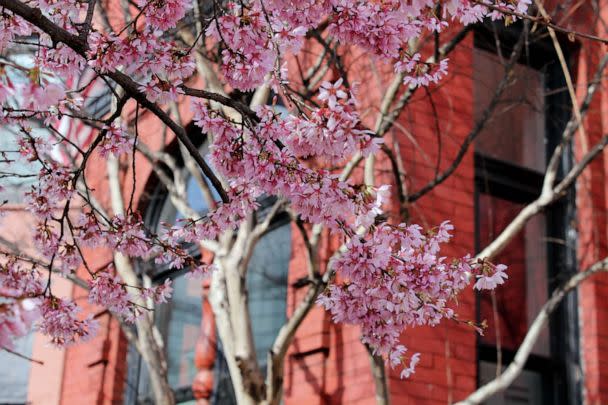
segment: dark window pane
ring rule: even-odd
[[[179,277],[174,280],[174,290],[172,298],[159,315],[166,317],[165,343],[168,355],[168,370],[169,382],[172,387],[190,386],[197,371],[194,364],[194,350],[200,332],[202,304],[202,286],[200,280],[190,280],[184,277]]]
[[[527,370],[523,370],[521,373],[509,387],[503,391],[496,394],[483,403],[487,405],[537,405],[543,403],[542,380],[542,376],[540,373]],[[491,362],[479,361],[480,386],[496,378],[497,365]],[[504,371],[504,365],[501,370]]]
[[[247,283],[249,298],[250,311],[258,361],[262,364],[266,364],[266,356],[280,328],[286,322],[286,308],[288,267],[291,254],[291,231],[290,226],[286,225],[271,231],[260,240],[254,250],[248,270]]]
[[[497,346],[498,341],[503,349],[516,350],[523,340],[529,326],[546,300],[548,291],[545,222],[545,217],[539,215],[529,221],[522,232],[518,234],[493,262],[508,264],[508,280],[494,291],[495,299],[494,306],[492,300],[492,293],[486,291],[480,292],[480,320],[487,320],[488,327],[481,339],[482,344]],[[487,194],[480,194],[478,203],[479,213],[479,241],[482,247],[490,243],[515,217],[523,207],[522,205],[494,197]],[[533,350],[534,354],[550,357],[549,331],[545,327]]]
[[[216,358],[214,368],[214,384],[211,402],[212,405],[236,405],[236,399],[227,363],[225,358],[221,341],[218,340]]]
[[[515,65],[510,85],[504,92],[498,105],[494,111],[491,119],[476,139],[476,150],[484,155],[540,171],[544,170],[546,158],[545,145],[545,108],[544,73],[523,65]],[[497,87],[504,75],[504,68],[497,55],[478,49],[473,50],[474,119],[478,121],[494,96]]]

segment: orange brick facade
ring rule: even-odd
[[[358,330],[353,327],[333,324],[328,313],[315,307],[301,327],[286,359],[284,391],[286,405],[374,404],[374,389],[367,352],[360,342]],[[401,115],[398,124],[415,137],[416,145],[405,135],[388,134],[398,145],[405,167],[408,190],[417,190],[433,178],[438,158],[442,169],[450,164],[473,125],[473,80],[472,62],[473,39],[470,35],[450,57],[450,75],[439,87],[432,89],[434,107],[442,118],[438,125],[450,136],[445,138],[438,156],[435,115],[427,97],[416,96]],[[413,352],[421,352],[421,360],[412,378],[402,381],[396,372],[390,372],[389,387],[394,404],[446,404],[463,398],[477,388],[477,336],[471,328],[445,320],[440,326],[405,331],[402,342]],[[101,325],[100,332],[92,342],[65,349],[60,390],[61,405],[92,404],[122,404],[125,387],[127,343],[116,320],[103,313],[99,317]],[[408,208],[412,221],[425,226],[433,226],[449,218],[455,226],[455,237],[445,254],[457,257],[475,250],[475,190],[473,148],[471,148],[454,174],[446,181]],[[608,275],[599,275],[583,284],[579,292],[580,354],[583,367],[583,396],[587,404],[608,404]],[[606,213],[608,206],[608,157],[604,152],[585,173],[577,186],[577,218],[579,270],[608,255],[608,227]],[[598,92],[585,121],[587,139],[576,138],[576,156],[580,157],[587,145],[592,145],[608,132],[608,88]],[[606,50],[604,46],[586,41],[579,49],[572,73],[581,96]],[[289,314],[303,295],[306,288],[296,288],[292,284],[306,274],[301,238],[294,232],[287,304]],[[135,185],[135,198],[143,208],[152,183],[151,165],[139,154],[136,159],[138,179]],[[381,91],[367,68],[354,62],[351,71],[362,84],[360,94],[370,98],[364,104],[373,105]],[[105,173],[105,163],[97,159],[89,164],[88,178],[97,180],[93,185],[103,205],[110,202],[104,177],[95,176],[94,172]],[[138,129],[151,147],[161,148],[158,134],[165,129],[155,120],[144,116]],[[460,296],[457,311],[462,319],[476,319],[476,297],[470,287]],[[578,21],[578,27],[585,32],[593,22],[591,8],[582,7],[569,19]],[[109,260],[110,251],[86,251],[90,267],[101,266]],[[83,290],[72,286],[72,296],[86,308]],[[180,107],[183,121],[187,123],[190,116],[189,107],[183,103]],[[128,170],[124,177],[125,190],[132,190],[131,177]],[[32,381],[30,391],[35,392],[40,381]],[[380,168],[389,164],[381,159]],[[607,34],[602,27],[597,34]]]

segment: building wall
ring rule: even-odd
[[[328,313],[315,307],[303,323],[289,352],[285,372],[285,404],[374,404],[374,390],[367,353],[359,341],[359,332],[356,327],[333,324]],[[404,135],[389,134],[388,139],[398,144],[408,177],[408,190],[417,190],[433,178],[438,157],[442,170],[452,161],[473,124],[472,38],[468,37],[450,57],[450,75],[441,85],[431,91],[442,131],[447,134],[439,157],[433,108],[425,97],[416,97],[400,117],[399,124],[415,137],[416,145]],[[476,335],[472,329],[446,321],[434,328],[426,327],[405,331],[402,340],[411,353],[421,352],[421,360],[413,377],[408,380],[400,380],[397,372],[390,372],[390,392],[394,404],[443,404],[463,398],[475,389],[477,383],[476,356]],[[89,344],[70,347],[65,352],[65,367],[62,374],[61,401],[42,401],[38,385],[33,378],[29,394],[34,404],[121,404],[125,377],[126,341],[116,321],[100,315],[102,327],[98,336]],[[474,168],[471,148],[452,177],[407,209],[413,221],[430,228],[449,218],[455,225],[455,238],[446,251],[447,256],[459,256],[475,250],[474,183]],[[608,403],[608,312],[608,275],[600,275],[582,285],[579,296],[581,337],[581,356],[584,366],[584,395],[587,404]],[[608,192],[605,184],[608,162],[603,155],[586,172],[577,188],[579,269],[583,269],[608,253],[606,219]],[[576,156],[581,157],[587,145],[591,145],[607,132],[608,93],[603,91],[593,104],[586,120],[586,138],[576,135]],[[606,48],[586,42],[580,52],[575,74],[577,89],[582,92]],[[90,163],[88,177],[102,202],[108,204],[108,195],[102,161],[97,159]],[[295,230],[290,268],[290,284],[306,274],[301,238]],[[160,147],[158,134],[165,129],[157,120],[146,116],[138,127],[144,139],[157,141],[155,147]],[[475,295],[469,288],[459,296],[458,314],[464,319],[475,319]],[[372,102],[383,92],[367,75],[372,75],[361,61],[362,92]],[[106,264],[111,257],[109,251],[90,251],[87,255],[93,268]],[[583,32],[593,10],[584,6],[572,15]],[[288,295],[288,312],[292,311],[306,289],[291,286]],[[151,165],[138,155],[136,164],[140,179],[149,178]],[[145,201],[148,183],[138,179],[135,194],[136,202]],[[183,122],[189,121],[189,107],[181,103]],[[72,293],[75,298],[84,296],[81,289],[74,287]],[[132,189],[128,172],[124,181],[126,191]],[[335,248],[335,241],[324,239],[323,244]],[[86,306],[83,300],[79,300],[87,310],[100,311]],[[36,343],[34,353],[40,349],[40,343]],[[380,159],[380,167],[388,164]]]
[[[58,404],[61,396],[61,385],[65,356],[65,351],[49,346],[47,338],[41,334],[33,332],[25,341],[21,340],[22,344],[18,344],[16,351],[38,361],[43,361],[44,365],[26,360],[9,353],[3,352],[0,361],[0,368],[6,368],[9,376],[16,377],[16,380],[3,380],[5,384],[14,384],[13,386],[5,385],[0,388],[1,402],[22,402],[26,400],[33,404]],[[31,245],[31,230],[35,224],[34,217],[17,202],[23,190],[9,189],[3,192],[2,199],[9,198],[16,202],[0,206],[0,229],[2,229],[2,238],[9,243],[18,248],[21,253],[33,258],[39,257],[36,251]],[[71,283],[59,276],[52,276],[53,292],[60,296],[71,297]],[[23,384],[23,378],[30,382],[29,386]],[[4,389],[11,392],[1,392]]]
[[[600,274],[585,282],[580,288],[579,299],[581,334],[581,355],[584,367],[584,382],[585,398],[588,404],[602,404],[608,402],[608,355],[605,350],[608,346],[608,304],[605,297],[608,292],[608,274]],[[606,185],[607,155],[605,150],[590,166],[581,177],[577,189],[579,244],[578,248],[579,268],[584,269],[608,255],[607,224],[607,190]],[[594,99],[586,119],[586,134],[579,132],[576,138],[575,155],[579,159],[607,133],[606,118],[606,90],[602,92]],[[585,84],[592,80],[599,61],[605,54],[605,47],[596,44],[581,50],[578,68],[578,83]],[[604,89],[607,81],[603,79],[601,85]],[[580,92],[584,91],[582,86],[577,86]],[[599,31],[605,33],[605,28]]]

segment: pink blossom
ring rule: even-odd
[[[408,367],[403,369],[403,370],[400,375],[401,378],[408,378],[415,372],[415,368],[418,363],[419,363],[420,359],[420,353],[414,353],[410,359],[410,362]]]
[[[93,279],[89,282],[90,288],[88,299],[90,303],[103,306],[114,312],[121,314],[129,310],[129,308],[132,304],[130,302],[132,298],[126,291],[126,287],[122,281],[118,276],[113,276],[107,271],[96,273]]]
[[[80,253],[77,248],[75,244],[63,242],[59,246],[57,250],[57,254],[56,258],[59,262],[59,268],[60,272],[64,275],[68,275],[75,272],[82,263],[82,259]]]
[[[139,89],[145,94],[150,101],[165,104],[172,101],[176,101],[179,94],[184,94],[184,92],[180,86],[182,84],[181,80],[172,81],[172,82],[162,80],[156,76],[143,85],[141,85]]]
[[[83,43],[76,52],[5,9],[0,20],[0,53],[17,37],[34,35],[41,44],[30,67],[8,66],[11,74],[0,73],[1,124],[18,125],[26,135],[18,140],[20,164],[34,162],[41,168],[24,201],[35,220],[34,243],[44,261],[66,275],[81,266],[80,247],[107,247],[132,259],[140,258],[176,268],[191,268],[190,276],[207,276],[215,267],[195,260],[182,245],[220,237],[226,231],[235,230],[258,209],[261,195],[277,196],[290,203],[290,212],[304,222],[325,225],[346,248],[329,263],[339,277],[318,299],[336,321],[360,326],[363,340],[394,367],[402,367],[401,377],[409,378],[420,358],[417,353],[406,359],[407,349],[399,343],[403,330],[420,325],[437,325],[442,319],[454,317],[453,301],[474,273],[476,289],[493,289],[507,280],[506,266],[472,263],[470,255],[449,260],[442,253],[444,244],[452,238],[453,226],[447,221],[426,232],[416,224],[392,224],[385,222],[385,207],[391,203],[386,184],[373,187],[340,178],[334,169],[356,154],[367,156],[378,152],[384,140],[364,126],[354,84],[348,89],[343,80],[325,81],[333,72],[321,73],[321,86],[312,90],[312,101],[301,104],[294,99],[286,57],[300,50],[308,31],[327,21],[326,40],[331,37],[330,48],[347,45],[390,65],[410,88],[437,84],[447,75],[448,59],[430,62],[424,46],[419,53],[408,54],[410,41],[446,29],[452,21],[470,25],[486,18],[499,19],[510,13],[525,13],[532,0],[500,1],[489,3],[454,0],[443,1],[440,14],[435,1],[291,0],[229,2],[207,22],[204,42],[185,44],[169,39],[192,5],[191,0],[136,0],[139,20],[114,33],[101,32],[96,18],[89,32],[82,31],[87,2],[77,0],[32,0],[30,5]],[[223,91],[251,91],[266,83],[285,98],[294,114],[280,114],[269,106],[257,107],[256,115],[240,122],[225,111],[213,110],[200,101],[191,102],[195,124],[210,136],[208,161],[225,183],[227,198],[200,218],[191,218],[166,226],[157,233],[149,231],[136,210],[108,218],[86,205],[78,221],[66,209],[84,205],[74,187],[86,173],[55,161],[56,150],[73,149],[77,165],[84,161],[86,142],[54,130],[59,118],[87,113],[83,107],[98,94],[94,77],[112,72],[130,76],[151,103],[164,104],[186,98],[183,83],[194,85],[196,51],[204,57],[218,57],[218,74],[225,79]],[[78,317],[79,309],[74,302],[52,296],[36,270],[8,261],[0,267],[0,291],[8,298],[0,313],[0,345],[8,347],[15,338],[23,335],[40,310],[39,328],[59,347],[90,337],[96,322]],[[128,321],[135,321],[145,309],[141,302],[166,303],[172,293],[171,281],[152,287],[127,286],[110,268],[96,272],[90,281],[89,303],[103,306]],[[124,127],[114,121],[99,131],[99,155],[103,157],[131,152],[135,142]],[[26,118],[33,117],[54,131],[48,138],[32,136]]]
[[[320,89],[319,96],[318,95],[319,100],[327,102],[330,109],[335,109],[338,99],[342,99],[346,100],[348,96],[346,92],[340,89],[343,81],[341,77],[340,79],[333,84],[327,82],[323,82]]]
[[[50,146],[47,141],[41,137],[26,136],[18,139],[19,151],[20,155],[30,161],[38,160],[40,158],[44,155],[50,152]]]
[[[133,151],[133,146],[135,142],[134,138],[129,136],[124,126],[114,121],[110,126],[103,126],[104,137],[100,144],[100,153],[102,157],[107,158],[109,154],[116,156]]]
[[[86,60],[70,48],[62,44],[58,44],[56,48],[48,48],[42,47],[37,56],[38,63],[48,71],[53,73],[67,80],[75,78],[82,72],[86,65]]]
[[[39,312],[34,300],[29,299],[17,301],[9,303],[5,303],[0,311],[0,348],[13,349],[15,340],[27,334],[31,329],[33,323],[39,316]]]
[[[147,22],[157,29],[163,30],[167,30],[176,26],[177,22],[185,16],[186,12],[191,6],[191,1],[187,0],[137,0],[138,6],[142,8]]]
[[[172,294],[173,290],[172,285],[172,280],[168,278],[163,282],[165,283],[152,287],[148,288],[144,288],[141,293],[142,298],[147,299],[151,299],[154,303],[158,304],[163,303],[167,303]]]
[[[482,270],[482,274],[477,275],[477,281],[474,286],[475,289],[482,290],[490,290],[494,289],[499,285],[503,284],[508,277],[508,276],[505,272],[507,266],[500,264],[495,266],[489,266],[493,269],[487,269]],[[492,274],[487,274],[487,272],[492,272]]]
[[[92,248],[102,246],[106,241],[106,236],[97,219],[92,212],[84,213],[81,214],[80,218],[78,221],[78,232],[77,239],[79,243],[86,247],[90,247]]]
[[[93,336],[96,332],[98,327],[98,323],[90,317],[83,319],[78,319],[77,315],[82,311],[74,302],[69,300],[55,297],[46,297],[42,302],[40,306],[41,316],[37,324],[38,330],[49,337],[53,345],[60,347],[68,346],[78,341],[85,341]]]
[[[131,294],[127,291],[128,287],[119,276],[110,274],[114,270],[112,265],[106,271],[102,271],[95,274],[92,280],[89,281],[90,289],[88,299],[90,303],[103,306],[127,322],[133,322],[141,316],[144,309],[135,303],[136,297]],[[153,294],[153,290],[149,293]]]
[[[188,273],[184,276],[189,279],[203,279],[209,276],[212,272],[217,270],[216,265],[209,265],[202,263],[192,268]]]
[[[23,103],[23,108],[30,109],[37,111],[47,111],[52,106],[57,106],[61,100],[65,97],[65,90],[60,84],[54,83],[49,83],[42,85],[33,82],[29,82],[19,88],[20,97],[27,101]]]
[[[15,36],[27,36],[31,34],[32,29],[30,25],[20,17],[14,15],[9,11],[5,9],[3,12],[2,19],[0,19],[0,52],[2,52],[9,42],[12,41]]]
[[[403,357],[404,349],[399,342],[400,333],[407,327],[423,325],[435,325],[443,318],[452,314],[448,304],[467,284],[466,272],[470,267],[460,262],[468,262],[469,258],[455,259],[450,265],[439,254],[438,246],[449,241],[451,225],[445,221],[436,233],[427,237],[422,235],[418,226],[402,224],[398,226],[383,224],[363,237],[355,236],[346,244],[346,252],[332,261],[331,266],[346,281],[341,285],[332,285],[319,299],[320,304],[331,312],[335,321],[361,325],[362,331],[362,340],[380,354],[386,355],[393,366]],[[409,366],[404,369],[403,376],[410,376],[419,356],[413,355]]]
[[[151,242],[147,235],[140,216],[136,214],[132,214],[127,216],[120,215],[113,217],[111,225],[112,229],[107,232],[107,239],[113,248],[122,253],[128,256],[135,257],[147,257],[151,251]]]
[[[123,59],[122,52],[124,51],[123,46],[119,38],[112,34],[106,34],[95,31],[90,34],[89,39],[88,64],[93,67],[98,69],[102,72],[114,71],[121,63]]]

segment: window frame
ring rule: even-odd
[[[541,373],[543,384],[543,399],[549,404],[580,404],[582,399],[582,383],[578,372],[581,368],[579,348],[580,342],[578,323],[578,293],[574,291],[567,295],[550,318],[549,327],[551,358],[531,354],[523,368]],[[515,203],[524,204],[532,202],[541,192],[544,173],[486,156],[476,151],[474,155],[475,183],[474,194],[475,236],[476,251],[480,251],[480,222],[479,201],[481,193]],[[571,114],[571,103],[567,93],[565,81],[551,42],[548,37],[529,43],[518,62],[543,72],[545,77],[545,122],[546,156],[548,160],[561,139],[562,134]],[[576,246],[577,241],[576,230],[573,226],[576,216],[575,187],[570,187],[566,196],[548,208],[544,213],[546,217],[546,234],[548,238],[556,238],[565,241],[565,246],[547,242],[547,291],[549,295],[568,278],[578,270]],[[502,53],[508,55],[523,28],[521,23],[506,29],[498,24],[483,23],[474,30],[474,48],[497,54],[497,42],[501,45]],[[484,344],[477,336],[477,384],[480,385],[480,361],[497,362],[496,346]],[[568,145],[562,156],[558,177],[562,177],[573,165],[572,145]],[[577,50],[577,46],[565,41],[561,38],[567,61],[571,61]],[[503,367],[513,360],[515,352],[501,348]],[[476,293],[476,317],[480,318],[480,294]],[[494,40],[497,34],[500,41]]]

